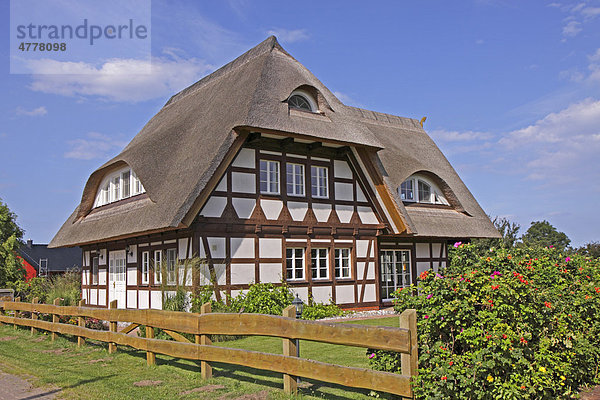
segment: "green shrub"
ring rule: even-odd
[[[183,287],[177,287],[174,294],[167,292],[163,292],[163,310],[174,311],[179,311],[181,312],[188,311],[190,304],[187,292]]]
[[[22,302],[31,302],[36,296],[39,300],[39,302],[44,303],[46,302],[47,294],[49,283],[46,278],[38,277],[34,277],[27,282],[23,281],[18,281],[8,284],[15,292],[15,297],[20,297]]]
[[[229,298],[231,309],[234,312],[254,313],[278,315],[282,315],[283,309],[292,304],[294,297],[285,283],[280,286],[276,286],[271,283],[259,283],[251,285],[247,292],[241,294],[236,297]]]
[[[60,305],[66,306],[77,305],[81,297],[81,274],[79,270],[73,269],[75,270],[70,270],[63,274],[53,276],[49,281],[46,291],[45,302],[52,303],[55,298],[60,298]]]
[[[600,345],[600,260],[577,255],[565,256],[554,248],[490,250],[480,256],[472,245],[461,245],[453,251],[451,265],[437,274],[432,271],[421,273],[418,287],[395,292],[397,312],[412,307],[418,312],[419,374],[415,381],[415,392],[418,398],[493,399],[570,399],[582,386],[599,384]],[[399,354],[368,350],[370,364],[375,369],[399,372]],[[411,295],[418,290],[419,296]]]
[[[302,313],[302,319],[309,320],[316,320],[320,319],[333,317],[340,316],[344,315],[344,311],[336,305],[330,300],[330,304],[322,303],[315,303],[311,295],[309,299],[309,304],[304,306]]]

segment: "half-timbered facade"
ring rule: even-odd
[[[162,308],[162,289],[171,290],[177,283],[189,286],[214,285],[216,297],[235,296],[256,282],[287,283],[304,301],[333,302],[345,308],[385,307],[393,291],[417,281],[420,272],[445,266],[448,241],[498,235],[490,221],[418,121],[345,106],[328,89],[290,55],[271,37],[234,61],[174,96],[120,154],[93,173],[86,185],[81,203],[53,240],[51,246],[83,246],[82,297],[91,305],[104,306],[116,299],[120,308]],[[183,261],[197,256],[204,261],[199,272],[183,276]]]

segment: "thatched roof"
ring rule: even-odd
[[[94,172],[87,181],[80,204],[52,240],[49,247],[70,246],[182,227],[182,223],[197,199],[207,188],[207,183],[230,149],[236,137],[235,128],[242,127],[288,133],[313,139],[355,145],[377,150],[383,173],[392,192],[413,172],[424,170],[439,176],[457,197],[458,211],[448,210],[449,216],[432,217],[407,209],[396,199],[411,232],[419,236],[464,237],[489,237],[497,234],[489,220],[443,155],[416,120],[367,111],[344,105],[309,71],[282,48],[274,36],[269,38],[228,64],[172,97],[121,152]],[[128,164],[137,174],[147,191],[147,198],[97,210],[91,209],[100,183],[107,173]],[[315,89],[324,106],[322,118],[304,118],[290,115],[286,101],[292,91],[303,85]],[[451,219],[453,223],[440,223]]]

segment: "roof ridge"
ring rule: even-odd
[[[418,130],[422,129],[418,120],[413,118],[398,116],[398,115],[380,112],[358,107],[348,105],[344,105],[349,109],[357,114],[358,118],[371,121],[385,125],[402,126],[406,128],[412,128]]]
[[[184,89],[172,96],[165,105],[165,107],[189,95],[213,81],[222,77],[262,55],[271,52],[275,49],[277,49],[288,55],[289,55],[279,43],[274,35],[272,35],[257,45],[223,66],[216,70]]]

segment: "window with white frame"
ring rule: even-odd
[[[144,284],[149,284],[150,255],[150,251],[144,251],[141,255],[141,283]]]
[[[305,169],[304,165],[300,164],[290,163],[286,163],[287,194],[291,196],[305,196],[305,175],[304,173]]]
[[[176,270],[177,258],[176,260],[177,255],[175,249],[166,249],[166,261],[167,283],[168,285],[172,285],[176,284]]]
[[[431,180],[419,175],[413,175],[403,182],[398,190],[400,196],[402,201],[409,202],[449,205],[449,204],[439,188]]]
[[[409,287],[411,283],[411,267],[410,250],[383,250],[380,252],[381,258],[381,299],[391,299],[393,296],[393,292],[401,288]]]
[[[328,198],[328,167],[312,166],[311,169],[311,176],[312,196],[319,198]]]
[[[162,280],[162,251],[160,250],[155,250],[154,253],[154,283],[156,284],[160,284]]]
[[[260,187],[261,193],[270,194],[280,194],[280,166],[278,161],[266,160],[260,160]]]
[[[286,280],[304,280],[305,253],[305,248],[286,248]]]
[[[97,207],[128,198],[145,192],[144,188],[136,174],[130,168],[126,168],[111,174],[104,179],[101,184],[95,202],[94,207]]]
[[[312,279],[324,279],[328,278],[328,248],[311,248],[311,263]]]
[[[310,94],[302,90],[295,90],[288,99],[288,104],[289,108],[312,112],[316,112],[318,109],[316,102]]]
[[[40,259],[39,262],[39,275],[42,276],[47,276],[48,274],[48,259]]]
[[[93,285],[97,285],[98,283],[98,275],[99,261],[99,257],[96,255],[92,257],[92,283]]]
[[[336,248],[335,251],[335,278],[350,278],[351,276],[350,268],[351,248]]]

